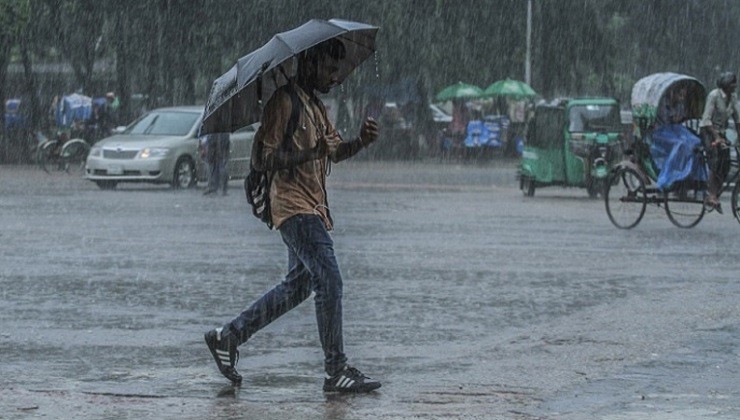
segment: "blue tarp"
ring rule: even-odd
[[[26,124],[26,119],[24,115],[22,115],[20,111],[21,101],[20,99],[7,99],[5,106],[5,112],[4,116],[5,122],[5,129],[8,130],[25,128]]]
[[[56,121],[58,126],[63,127],[70,127],[74,121],[89,121],[92,117],[92,98],[83,95],[73,94],[72,95],[64,96],[59,102],[56,115]]]
[[[699,138],[685,127],[679,124],[670,124],[661,126],[653,131],[652,136],[651,154],[656,166],[660,171],[656,183],[659,189],[663,190],[670,187],[674,182],[689,179],[707,181],[706,169],[696,153],[696,149],[700,146],[701,142]]]
[[[489,141],[490,133],[488,128],[483,121],[479,120],[473,120],[468,123],[466,133],[466,137],[464,141],[465,146],[470,147],[477,147],[487,145]]]
[[[473,120],[468,123],[466,131],[466,136],[464,143],[466,147],[479,147],[483,146],[490,147],[499,148],[503,146],[503,136],[505,131],[508,126],[508,121],[507,117],[488,116],[483,121],[479,120]]]

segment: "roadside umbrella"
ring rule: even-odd
[[[510,97],[514,99],[519,99],[532,98],[539,95],[527,84],[521,81],[510,79],[504,79],[496,82],[487,87],[484,92],[484,96],[488,97],[497,96]]]
[[[436,96],[436,100],[440,102],[457,99],[473,99],[481,97],[483,94],[483,90],[474,85],[459,82],[456,84],[448,86],[441,90]]]
[[[378,27],[362,23],[336,19],[327,20],[313,19],[299,27],[278,34],[260,48],[239,59],[233,67],[214,81],[205,108],[205,113],[201,133],[230,132],[259,121],[263,105],[272,95],[276,89],[288,83],[288,80],[296,75],[298,54],[324,41],[335,38],[342,42],[346,50],[346,57],[340,61],[337,78],[340,83],[358,66],[375,51],[375,39]]]

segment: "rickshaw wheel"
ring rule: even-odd
[[[46,173],[50,173],[54,166],[54,165],[58,163],[58,159],[55,158],[54,153],[54,149],[57,145],[57,141],[56,140],[52,141],[48,141],[42,144],[39,148],[37,155],[37,160],[39,165]]]
[[[606,186],[604,196],[607,215],[613,224],[620,229],[631,229],[639,223],[644,215],[646,209],[647,203],[645,184],[642,178],[634,169],[628,168],[619,168],[612,173]]]
[[[736,182],[731,195],[731,206],[733,214],[738,222],[740,223],[740,207],[739,209],[740,203],[740,180]]]
[[[692,228],[698,224],[702,219],[705,213],[705,209],[703,201],[703,191],[700,189],[688,188],[680,191],[677,197],[672,197],[672,194],[666,194],[665,201],[665,211],[670,221],[676,226],[682,228]]]

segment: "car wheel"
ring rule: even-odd
[[[117,185],[117,181],[101,180],[97,180],[99,181],[94,181],[101,190],[111,190],[115,189]]]
[[[173,188],[178,189],[184,189],[193,187],[196,183],[196,179],[195,166],[193,162],[189,157],[184,156],[179,158],[175,166],[172,184]]]

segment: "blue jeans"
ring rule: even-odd
[[[342,279],[333,248],[333,242],[321,218],[315,215],[299,214],[288,219],[279,228],[282,238],[288,249],[289,272],[283,281],[265,294],[233,320],[225,326],[223,331],[234,335],[240,344],[245,342],[258,331],[308,298],[313,290],[315,303],[317,322],[320,340],[325,358],[325,371],[332,376],[346,366],[347,359],[343,350],[342,317]]]

